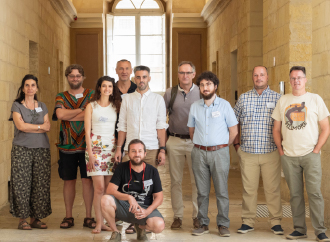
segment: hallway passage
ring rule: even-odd
[[[183,229],[179,230],[171,230],[170,227],[172,220],[173,213],[171,208],[170,189],[170,177],[167,163],[166,167],[159,168],[164,194],[164,201],[158,210],[163,214],[166,224],[165,230],[160,234],[148,234],[150,241],[171,241],[175,242],[184,241],[232,241],[230,242],[247,241],[287,241],[284,235],[275,235],[271,232],[266,218],[258,218],[255,226],[255,230],[246,234],[240,234],[236,233],[237,229],[241,226],[241,202],[242,186],[239,170],[231,169],[229,175],[229,183],[230,210],[229,214],[231,221],[230,231],[232,236],[228,238],[220,238],[217,232],[215,220],[217,213],[216,202],[214,190],[211,190],[209,213],[209,217],[211,221],[209,227],[211,233],[200,236],[191,236],[192,222],[191,216],[192,208],[190,200],[191,197],[190,182],[188,169],[184,169],[185,171],[183,182],[183,196],[185,206],[183,224]],[[81,182],[77,179],[77,190],[76,199],[74,205],[73,214],[75,225],[69,229],[59,229],[60,224],[65,215],[64,205],[62,191],[63,181],[58,177],[57,168],[57,164],[52,166],[51,195],[53,213],[42,221],[48,224],[48,229],[45,230],[35,229],[28,231],[17,230],[18,219],[13,217],[9,212],[9,204],[0,210],[0,241],[59,241],[63,242],[88,241],[108,241],[112,232],[102,232],[96,235],[92,234],[90,229],[83,227],[83,220],[85,215],[81,187]],[[282,223],[285,235],[292,232],[292,218],[283,218]],[[122,237],[123,241],[136,241],[136,234],[130,235],[125,235],[125,228],[129,225],[125,223],[118,228],[122,228]],[[311,224],[310,219],[308,219],[308,239],[298,240],[299,241],[315,241],[315,236]],[[262,188],[260,186],[258,204],[265,204],[265,200]]]

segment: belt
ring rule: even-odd
[[[225,144],[213,146],[204,146],[195,144],[194,146],[197,148],[201,149],[205,151],[215,151],[228,146],[228,144]]]
[[[181,139],[190,139],[190,135],[185,135],[173,133],[169,133],[170,136],[179,137]]]

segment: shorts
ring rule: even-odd
[[[85,154],[84,152],[78,153],[74,153],[70,154],[59,151],[59,156],[60,158],[58,162],[59,168],[58,166],[58,171],[59,175],[62,180],[73,180],[77,179],[77,172],[78,166],[79,166],[81,178],[92,178],[87,176],[86,163],[85,158]]]
[[[153,212],[146,217],[147,218],[140,219],[136,219],[134,214],[130,212],[129,213],[129,209],[130,205],[128,201],[119,200],[112,195],[108,195],[111,196],[113,198],[116,204],[116,218],[125,222],[130,223],[142,225],[146,225],[146,222],[148,218],[157,217],[164,219],[160,212],[156,209],[152,211]],[[148,205],[140,205],[142,208],[147,209],[148,207]]]

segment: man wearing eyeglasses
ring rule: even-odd
[[[64,182],[63,192],[66,211],[66,216],[61,223],[60,228],[71,228],[74,224],[74,219],[72,215],[72,210],[75,197],[75,188],[77,176],[77,170],[79,166],[83,189],[83,195],[86,212],[86,217],[84,220],[84,227],[95,228],[96,223],[94,219],[91,215],[93,196],[93,187],[92,180],[87,175],[85,157],[85,149],[86,147],[84,125],[84,110],[89,102],[94,92],[93,90],[83,88],[82,85],[85,77],[83,67],[77,64],[73,64],[66,68],[65,73],[70,89],[67,91],[56,94],[55,107],[53,115],[53,121],[61,120],[59,140],[57,146],[59,150],[59,154],[58,169],[59,175]]]
[[[281,169],[280,158],[273,137],[272,132],[274,120],[270,117],[281,95],[269,89],[268,82],[268,77],[267,68],[263,66],[256,66],[253,70],[252,77],[254,88],[240,96],[234,108],[235,115],[239,123],[238,128],[239,133],[234,141],[234,146],[240,158],[240,164],[243,187],[242,216],[242,225],[237,232],[243,234],[254,230],[257,206],[257,202],[260,174],[262,175],[265,196],[269,213],[269,221],[271,225],[271,231],[278,235],[283,235],[283,230],[281,226],[282,210],[280,189],[281,175]]]
[[[171,179],[171,196],[172,208],[174,215],[174,220],[171,226],[171,229],[181,229],[184,209],[182,194],[182,182],[184,166],[187,161],[189,171],[192,190],[192,216],[194,229],[200,226],[197,217],[198,208],[197,201],[197,190],[193,173],[192,168],[191,153],[193,145],[189,135],[189,130],[187,124],[190,107],[192,103],[200,99],[200,92],[198,87],[192,82],[196,74],[195,67],[191,61],[184,61],[179,64],[178,73],[179,84],[176,86],[167,90],[164,96],[167,112],[169,116],[169,127],[167,131],[168,139],[166,145],[169,161],[169,168]]]
[[[307,92],[305,86],[307,81],[305,67],[301,66],[293,66],[290,70],[290,84],[292,88],[292,93],[282,96],[278,102],[272,116],[274,120],[273,136],[279,152],[284,173],[290,192],[290,201],[294,227],[294,231],[285,237],[288,239],[298,239],[307,237],[307,228],[305,218],[304,181],[303,177],[305,177],[305,183],[308,196],[311,222],[314,229],[317,241],[330,241],[330,239],[325,235],[326,228],[324,224],[324,202],[321,191],[322,170],[320,152],[322,147],[326,142],[330,131],[328,117],[330,114],[323,100],[319,95]],[[319,134],[319,126],[321,131]]]

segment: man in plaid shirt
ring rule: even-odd
[[[235,115],[238,121],[238,134],[234,141],[234,146],[240,158],[240,163],[243,187],[242,218],[242,227],[238,229],[238,233],[246,233],[253,230],[256,216],[257,200],[260,172],[262,175],[266,200],[269,212],[269,219],[271,226],[271,230],[276,234],[283,235],[283,230],[281,226],[282,211],[280,190],[281,168],[280,158],[273,137],[272,132],[274,120],[270,117],[281,95],[269,89],[267,68],[263,66],[256,66],[253,70],[253,75],[252,77],[254,85],[253,89],[241,95],[234,108]]]

